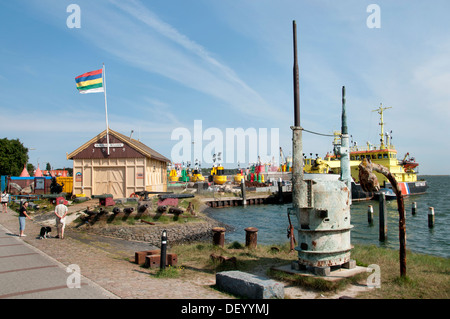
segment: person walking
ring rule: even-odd
[[[20,234],[19,232],[19,237],[25,237],[26,235],[24,234],[26,218],[27,218],[30,220],[32,220],[30,216],[29,216],[27,212],[28,202],[24,201],[22,204],[19,211],[19,228]]]
[[[1,201],[2,209],[4,213],[7,213],[7,207],[9,200],[9,195],[6,191],[6,187],[5,189],[1,195]]]
[[[64,237],[64,232],[66,220],[65,218],[67,214],[68,210],[68,209],[64,204],[64,200],[60,199],[58,204],[55,208],[56,221],[57,233],[57,237],[63,239]]]

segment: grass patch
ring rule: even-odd
[[[226,270],[233,270],[250,271],[265,267],[269,267],[275,264],[279,265],[289,263],[296,258],[296,253],[289,253],[289,245],[277,246],[277,253],[274,253],[270,246],[259,246],[255,249],[250,250],[238,242],[234,242],[223,248],[206,243],[186,244],[176,245],[170,250],[177,254],[186,268],[192,269],[198,272],[213,273]],[[237,263],[229,262],[220,262],[219,260],[211,258],[211,254],[230,258],[235,257]]]
[[[161,278],[165,279],[172,278],[179,278],[184,267],[168,266],[163,269],[159,269],[154,273],[152,273],[150,274],[156,278]]]
[[[271,269],[271,267],[289,264],[298,257],[296,252],[289,252],[289,244],[269,246],[259,245],[256,249],[250,250],[238,242],[234,242],[222,248],[205,243],[175,245],[170,251],[177,254],[187,276],[213,275],[218,272],[226,270],[238,270],[253,273],[264,273],[274,280],[281,281],[293,286],[298,286],[308,290],[325,294],[332,294],[345,289],[352,285],[366,285],[369,272],[360,274],[352,277],[333,282],[317,277],[313,277],[293,275]],[[375,264],[380,267],[381,287],[371,289],[366,292],[361,293],[356,297],[367,299],[448,299],[450,295],[450,262],[449,258],[444,258],[407,252],[407,274],[405,278],[400,277],[399,254],[398,250],[392,250],[371,245],[356,245],[351,253],[351,258],[356,260],[357,265],[365,267]],[[217,256],[236,257],[236,263],[222,263],[211,258],[211,253]]]
[[[356,259],[358,263],[366,265],[376,264],[380,267],[381,283],[381,287],[360,295],[361,298],[390,299],[448,299],[450,296],[450,259],[427,255],[414,253],[407,251],[406,262],[406,277],[400,277],[399,252],[396,250],[392,250],[384,248],[380,248],[373,245],[356,245],[352,252],[352,258]]]

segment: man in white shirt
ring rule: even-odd
[[[65,218],[67,214],[68,210],[68,209],[64,204],[64,200],[61,199],[58,204],[55,208],[56,221],[56,225],[59,239],[63,239],[64,238]]]

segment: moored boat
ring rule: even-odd
[[[352,180],[352,199],[356,201],[373,199],[377,194],[363,191],[359,183],[359,176],[358,166],[364,158],[369,159],[374,163],[382,165],[387,168],[397,181],[401,189],[403,195],[407,195],[422,194],[426,192],[428,186],[426,180],[418,180],[417,175],[417,169],[419,165],[408,152],[402,160],[398,160],[397,151],[392,143],[392,139],[390,133],[384,133],[383,112],[391,107],[385,107],[381,106],[376,110],[380,115],[380,123],[381,128],[380,137],[380,145],[376,146],[369,143],[364,147],[359,147],[355,144],[350,146],[350,164]],[[317,156],[314,160],[312,157],[304,159],[304,169],[306,173],[340,173],[340,163],[339,156],[334,153],[327,153],[323,159]],[[381,188],[388,189],[392,189],[392,186],[385,176],[379,173],[374,172],[378,179]],[[335,150],[340,144],[340,132],[334,132],[335,138],[333,143]]]

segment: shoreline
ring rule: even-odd
[[[130,241],[146,243],[159,247],[161,240],[161,234],[163,230],[167,230],[168,239],[169,243],[173,244],[212,241],[212,228],[217,227],[223,227],[229,232],[233,227],[208,216],[208,211],[209,207],[203,203],[199,208],[197,213],[198,221],[191,221],[184,223],[174,223],[151,225],[144,224],[128,225],[112,225],[108,223],[102,222],[100,224],[75,226],[72,224],[66,226],[66,230],[81,233],[90,233],[106,237],[120,239]]]

